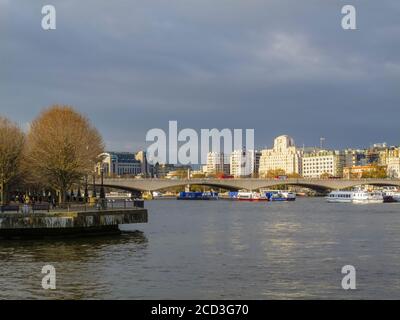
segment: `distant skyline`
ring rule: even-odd
[[[400,115],[400,2],[395,0],[373,1],[316,1],[273,0],[269,1],[219,0],[174,0],[122,1],[88,0],[50,1],[57,9],[57,30],[44,32],[41,28],[41,8],[45,3],[16,0],[0,0],[0,113],[24,127],[44,108],[56,103],[71,105],[87,116],[103,135],[107,150],[134,151],[146,148],[145,137],[147,131],[153,128],[167,129],[169,120],[177,120],[181,129],[192,128],[198,131],[202,128],[254,128],[256,148],[272,147],[274,137],[284,134],[292,136],[298,146],[319,146],[321,137],[325,137],[324,146],[335,149],[367,147],[375,143],[386,142],[390,145],[400,145],[399,119]],[[341,6],[352,3],[357,9],[357,31],[346,31],[341,28]]]

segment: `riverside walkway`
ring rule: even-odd
[[[119,224],[147,223],[148,219],[148,213],[146,209],[137,207],[126,208],[102,209],[100,210],[94,207],[90,208],[80,209],[62,210],[38,211],[34,212],[31,210],[24,212],[24,210],[20,210],[13,212],[6,212],[0,213],[0,238],[14,239],[23,238],[69,237],[70,236],[82,236],[112,234],[120,233]]]

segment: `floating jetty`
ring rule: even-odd
[[[148,219],[147,209],[141,208],[131,208],[129,209],[113,209],[85,211],[67,212],[38,212],[26,214],[22,213],[0,213],[0,238],[5,239],[36,238],[59,237],[72,237],[116,234],[120,233],[119,224],[147,223]]]

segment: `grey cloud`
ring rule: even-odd
[[[246,1],[242,0],[196,1],[84,1],[52,1],[57,9],[57,31],[45,32],[40,29],[40,4],[22,0],[2,1],[2,6],[0,69],[1,112],[22,123],[29,122],[41,108],[54,103],[72,104],[89,116],[102,132],[110,149],[134,149],[144,145],[146,130],[155,127],[167,128],[169,120],[178,120],[181,127],[204,128],[255,128],[257,146],[270,145],[274,136],[283,133],[291,134],[298,144],[315,145],[323,135],[331,147],[360,146],[381,140],[399,144],[397,119],[399,115],[400,46],[398,41],[400,5],[399,1],[352,1],[358,12],[358,31],[343,31],[340,26],[342,1]]]

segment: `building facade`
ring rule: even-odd
[[[343,170],[345,162],[345,157],[344,153],[339,151],[333,150],[319,150],[314,152],[304,154],[302,160],[302,173],[303,177],[308,178],[336,177],[343,177]]]
[[[141,174],[145,177],[149,177],[151,174],[151,167],[148,162],[146,152],[144,151],[140,151],[135,154],[135,159],[141,162]]]
[[[230,175],[237,177],[246,177],[255,176],[258,172],[259,165],[259,161],[261,153],[255,150],[247,150],[243,149],[241,150],[237,150],[233,151],[230,157]]]
[[[189,165],[184,165],[164,164],[156,163],[153,167],[153,177],[156,178],[169,178],[176,177],[187,178],[188,174],[187,175],[188,170],[191,171],[191,166]]]
[[[389,150],[387,154],[386,160],[387,168],[387,176],[390,178],[400,178],[400,148],[392,148],[394,149]]]
[[[267,175],[269,171],[280,169],[284,171],[287,174],[302,174],[302,150],[297,148],[295,145],[293,138],[286,135],[282,135],[274,139],[274,147],[271,149],[266,149],[261,151],[261,155],[259,163],[259,174],[261,178]]]
[[[356,166],[367,165],[366,152],[366,150],[356,149],[346,149],[344,150],[345,162],[345,167],[351,167]]]
[[[387,170],[387,166],[383,165],[369,164],[368,165],[358,166],[349,167],[345,167],[343,170],[343,178],[348,179],[359,179],[364,178],[364,177],[369,175],[369,174],[377,172],[377,170],[380,170],[386,172]]]
[[[209,152],[207,156],[207,174],[213,174],[222,173],[226,175],[230,175],[230,169],[229,160],[224,153],[220,152]]]
[[[100,155],[103,159],[102,164],[104,175],[109,176],[136,175],[141,174],[142,170],[141,162],[137,160],[134,153],[124,152],[107,152]]]
[[[366,150],[366,160],[367,164],[386,165],[387,165],[387,159],[386,161],[388,151],[390,150],[390,146],[389,148],[386,143],[377,143],[370,146],[371,147]]]
[[[162,164],[156,163],[153,168],[153,177],[156,178],[165,178],[170,171],[174,171],[175,170],[175,166],[172,164]]]

